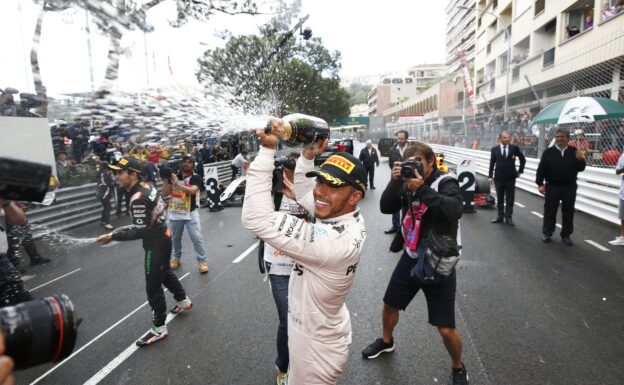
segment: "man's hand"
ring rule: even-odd
[[[271,149],[276,149],[278,142],[279,144],[279,139],[276,134],[270,133],[265,133],[265,129],[257,129],[255,133],[259,140],[262,146]],[[270,122],[274,121],[272,120],[277,118],[271,118]],[[276,127],[275,126],[271,122],[272,127]]]
[[[577,160],[584,160],[585,158],[585,152],[583,150],[577,149],[575,155]]]
[[[545,185],[540,185],[538,188],[539,193],[543,195],[545,195]]]
[[[306,146],[302,148],[302,152],[301,153],[305,158],[309,160],[313,160],[316,156],[322,154],[326,150],[328,143],[328,139],[323,139]]]
[[[414,170],[415,176],[410,178],[406,179],[406,183],[409,191],[413,192],[417,190],[418,188],[424,184],[424,180],[422,176],[419,174],[417,170]]]
[[[112,240],[112,233],[107,233],[109,234],[104,234],[100,236],[97,238],[97,242],[103,245],[110,243]]]
[[[283,183],[284,187],[282,191],[281,192],[287,197],[295,201],[296,201],[296,197],[294,188],[294,184],[287,177],[285,172],[283,172]]]
[[[5,347],[3,334],[0,332],[0,385],[11,385],[15,384],[15,382],[12,374],[14,366],[14,361],[9,357],[4,355],[5,351]]]

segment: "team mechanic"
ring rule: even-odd
[[[275,211],[271,194],[275,150],[279,139],[273,134],[265,134],[263,130],[257,130],[257,134],[262,146],[248,171],[246,192],[243,206],[242,221],[244,226],[273,247],[282,251],[296,261],[290,280],[288,296],[288,345],[290,357],[289,385],[314,384],[335,384],[346,365],[351,337],[351,322],[345,300],[352,285],[366,236],[363,218],[357,206],[364,193],[365,169],[358,159],[347,153],[339,153],[330,157],[318,171],[314,171],[313,158],[327,148],[327,140],[304,147],[295,169],[294,182],[297,201],[310,213],[314,213],[315,223],[310,223],[291,215]],[[273,118],[269,121],[273,127],[278,129],[284,122],[280,119]],[[316,184],[306,178],[316,176]]]
[[[172,293],[178,304],[170,311],[175,314],[185,310],[190,310],[192,305],[177,277],[170,268],[170,260],[172,245],[170,233],[166,225],[166,206],[157,189],[140,181],[141,163],[135,159],[123,157],[116,166],[108,166],[115,171],[115,177],[117,184],[126,191],[129,202],[130,215],[134,224],[118,228],[112,232],[98,237],[97,241],[102,244],[108,244],[111,240],[124,241],[142,239],[145,252],[145,269],[147,297],[153,312],[153,318],[152,327],[148,333],[135,343],[139,346],[146,346],[164,338],[169,334],[165,323],[167,312],[162,284]]]

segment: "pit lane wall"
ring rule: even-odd
[[[621,221],[618,216],[619,189],[622,181],[621,176],[617,176],[613,169],[607,169],[587,166],[584,172],[578,173],[578,187],[575,208],[580,211],[619,225]],[[476,169],[478,173],[487,176],[489,170],[490,152],[434,144],[430,144],[436,153],[444,153],[445,161],[456,164],[459,159],[466,158],[473,158],[476,162]],[[516,181],[516,187],[540,196],[535,180],[539,159],[527,158],[524,172]]]

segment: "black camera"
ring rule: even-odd
[[[414,159],[405,161],[401,165],[401,176],[406,179],[417,177],[415,171],[418,171],[419,175],[423,176],[424,172],[422,163],[419,160]]]
[[[10,200],[36,202],[41,202],[44,198],[47,192],[52,172],[51,166],[46,164],[3,157],[0,157],[0,197],[6,200]]]
[[[29,301],[8,307],[0,308],[0,328],[4,336],[6,350],[5,354],[9,356],[14,360],[16,369],[24,369],[48,362],[58,362],[66,358],[72,353],[76,341],[78,324],[75,314],[74,306],[67,296],[63,294],[55,294],[46,298]]]
[[[174,172],[179,172],[180,167],[182,163],[182,159],[175,158],[177,159],[170,159],[166,164],[162,165],[159,169],[159,173],[162,180],[168,180],[171,184],[171,178]]]
[[[274,164],[275,167],[273,171],[272,186],[272,192],[279,192],[284,189],[283,178],[283,170],[285,169],[294,170],[296,165],[296,161],[289,157],[282,157],[284,158],[277,159]]]

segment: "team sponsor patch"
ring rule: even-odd
[[[318,226],[314,226],[314,231],[316,236],[321,237],[326,237],[328,234],[326,230],[326,229],[323,228]]]
[[[333,165],[339,168],[344,171],[348,174],[354,169],[355,165],[354,163],[343,157],[338,155],[332,155],[325,161],[323,165],[327,164],[329,165]]]

